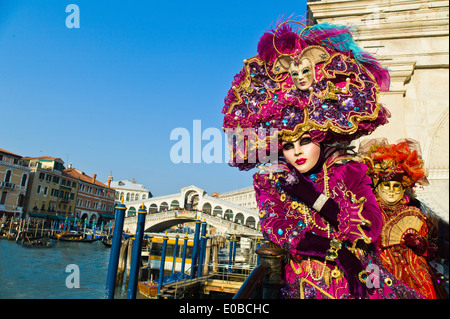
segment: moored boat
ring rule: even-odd
[[[109,239],[103,238],[101,241],[105,246],[109,248],[110,247],[112,246],[112,242],[111,239]]]
[[[57,241],[48,242],[44,240],[38,239],[33,239],[35,240],[22,241],[18,241],[17,244],[27,248],[50,248],[56,245]]]
[[[101,238],[91,238],[91,239],[80,237],[70,236],[68,237],[64,236],[60,237],[54,236],[50,236],[51,239],[55,239],[60,241],[71,242],[78,242],[91,243],[99,240]]]
[[[156,297],[157,292],[158,288],[158,283],[157,283],[153,281],[140,281],[142,282],[138,282],[138,286],[139,292],[143,295],[147,297]]]

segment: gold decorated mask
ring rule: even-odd
[[[393,206],[400,202],[403,197],[405,190],[400,182],[396,181],[388,181],[384,182],[380,182],[376,189],[376,191],[381,202],[389,206]]]

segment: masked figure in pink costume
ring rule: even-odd
[[[371,188],[371,180],[366,174],[367,166],[356,158],[348,146],[351,141],[374,130],[378,126],[386,123],[390,113],[378,102],[379,91],[389,88],[389,74],[374,57],[360,49],[354,41],[350,27],[326,24],[320,24],[295,30],[290,20],[282,23],[274,30],[263,35],[258,45],[258,55],[244,61],[245,66],[235,78],[225,101],[224,114],[224,129],[228,134],[232,159],[230,165],[245,171],[257,167],[261,170],[254,176],[254,186],[259,207],[261,229],[265,238],[284,248],[288,257],[284,265],[285,286],[282,292],[283,298],[422,298],[419,294],[399,281],[386,270],[377,258],[376,244],[383,223],[378,205]],[[268,153],[275,151],[277,162],[265,167]]]

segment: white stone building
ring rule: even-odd
[[[110,187],[116,190],[116,201],[120,201],[122,197],[125,202],[142,201],[152,197],[151,192],[145,188],[144,184],[137,184],[134,178],[131,182],[127,180],[113,181],[111,174],[108,180],[111,180]]]
[[[449,1],[433,0],[393,0],[389,1],[373,0],[333,0],[313,1],[308,1],[308,17],[318,23],[328,22],[338,24],[355,25],[358,37],[357,41],[360,46],[373,54],[390,70],[391,84],[389,92],[380,92],[381,102],[392,113],[388,124],[379,128],[368,138],[386,137],[391,144],[400,139],[409,138],[416,140],[420,143],[425,164],[429,172],[428,179],[431,185],[416,190],[417,197],[445,220],[449,221]]]
[[[222,200],[251,209],[257,210],[257,206],[254,188],[253,186],[245,188],[236,190],[223,193],[214,193],[210,196],[216,197]]]

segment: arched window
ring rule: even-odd
[[[155,213],[159,210],[158,209],[157,205],[153,203],[153,204],[150,205],[148,213],[149,212],[151,214]]]
[[[136,209],[134,207],[130,207],[127,212],[127,217],[132,217],[136,215]]]
[[[212,208],[210,203],[205,203],[202,208],[202,211],[208,214],[212,214],[211,213]]]
[[[256,228],[256,222],[254,217],[250,216],[247,218],[246,225],[246,226],[254,228]]]
[[[27,174],[23,174],[21,182],[21,186],[24,187],[26,186],[27,176]]]
[[[11,182],[10,181],[11,176],[11,172],[9,169],[6,173],[6,175],[4,181],[7,183]]]
[[[180,206],[178,200],[174,200],[171,202],[170,209],[178,209]]]
[[[224,219],[231,220],[232,222],[233,218],[233,211],[231,209],[227,209],[224,214]]]
[[[220,216],[218,215],[222,216],[223,211],[222,207],[218,206],[216,206],[213,211],[212,215],[215,216]]]
[[[235,222],[240,224],[243,225],[244,223],[244,219],[245,219],[243,214],[241,213],[237,213],[235,217],[235,221],[234,219]]]
[[[160,211],[166,211],[170,208],[169,207],[168,203],[164,202],[162,203],[161,203],[160,207]]]

